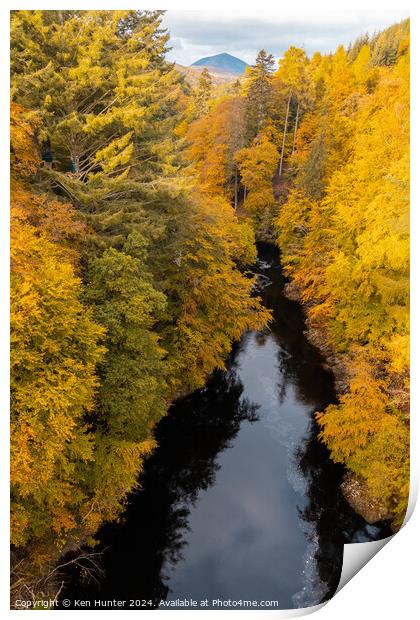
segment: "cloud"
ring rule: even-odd
[[[319,11],[315,12],[291,11],[252,11],[234,12],[230,11],[168,10],[164,17],[163,24],[171,34],[170,44],[173,48],[168,54],[169,59],[187,65],[204,56],[225,52],[236,55],[252,65],[258,51],[263,47],[277,58],[281,57],[290,44],[304,48],[310,56],[316,51],[326,53],[335,50],[339,44],[347,45],[359,35],[367,32],[371,34],[407,17],[408,11]]]

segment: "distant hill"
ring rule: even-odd
[[[175,67],[180,73],[184,75],[189,83],[194,87],[198,82],[201,74],[205,67],[203,66],[192,66],[186,67],[177,63],[176,62]],[[213,84],[218,85],[230,83],[238,79],[238,75],[214,68],[210,67],[207,67],[212,79]]]
[[[222,53],[213,56],[202,58],[191,64],[191,66],[197,66],[206,67],[210,70],[211,69],[229,73],[236,75],[242,75],[248,65],[244,61],[227,53]]]

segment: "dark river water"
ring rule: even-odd
[[[141,490],[132,494],[121,523],[104,525],[99,533],[100,569],[94,580],[86,578],[92,565],[71,566],[61,596],[69,599],[73,608],[77,599],[90,601],[90,609],[98,609],[96,601],[126,601],[121,606],[130,609],[166,607],[163,601],[177,605],[185,599],[208,600],[207,607],[223,609],[229,599],[240,607],[240,601],[275,601],[271,608],[284,609],[314,605],[332,597],[340,579],[343,543],[375,540],[390,534],[387,526],[370,526],[348,506],[338,490],[344,471],[329,460],[328,452],[317,440],[313,412],[335,401],[334,376],[324,368],[321,354],[306,340],[304,320],[300,305],[287,299],[283,293],[284,282],[276,249],[269,245],[259,245],[259,292],[266,306],[274,310],[274,320],[269,331],[245,333],[240,342],[234,346],[225,371],[213,373],[205,388],[177,401],[155,429],[159,447],[146,464]],[[111,602],[106,608],[117,608]]]

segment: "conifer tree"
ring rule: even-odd
[[[53,169],[45,174],[45,186],[55,187],[72,201],[99,235],[101,242],[121,247],[127,234],[136,226],[140,229],[143,216],[141,205],[155,196],[156,191],[151,179],[163,174],[170,177],[172,149],[165,132],[175,108],[179,85],[176,72],[163,59],[168,35],[158,31],[160,12],[96,11],[58,17],[47,11],[18,11],[12,17],[12,30],[17,34],[12,40],[12,84],[14,99],[32,109],[39,109],[45,126],[43,137],[51,144]],[[37,45],[21,45],[25,37],[41,42]]]
[[[264,50],[259,50],[254,67],[248,67],[246,71],[244,84],[246,103],[246,112],[247,136],[248,140],[252,140],[263,127],[265,123],[270,117],[272,111],[273,99],[272,76],[274,65],[274,58]]]
[[[208,113],[209,109],[208,107],[213,85],[211,76],[206,66],[201,73],[200,77],[195,94],[195,102],[196,114],[198,118]]]

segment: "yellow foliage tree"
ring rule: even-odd
[[[97,387],[96,366],[103,356],[105,350],[97,343],[104,333],[104,329],[94,322],[91,313],[81,302],[82,284],[75,271],[77,252],[69,248],[68,240],[79,235],[81,225],[77,221],[71,206],[49,200],[46,195],[33,195],[25,185],[37,168],[38,160],[33,130],[37,125],[37,117],[16,104],[11,111],[12,130],[11,137],[13,171],[11,205],[11,476],[12,502],[12,543],[17,546],[35,543],[53,545],[59,550],[67,533],[80,527],[84,496],[78,483],[77,470],[79,463],[92,459],[92,436],[88,431],[84,416],[92,408]]]
[[[370,493],[381,500],[394,515],[396,524],[401,523],[407,502],[408,480],[409,278],[409,61],[408,48],[405,41],[401,43],[395,65],[372,67],[370,47],[363,44],[352,64],[341,47],[322,69],[323,88],[318,90],[318,103],[302,123],[297,140],[299,166],[294,186],[276,221],[285,267],[306,306],[310,328],[320,330],[331,348],[340,355],[350,377],[348,391],[340,397],[340,402],[318,415],[322,439],[331,450],[333,459],[345,463],[349,469],[365,480]],[[318,79],[323,63],[319,58],[312,79]],[[323,134],[317,134],[316,125],[323,127]]]

